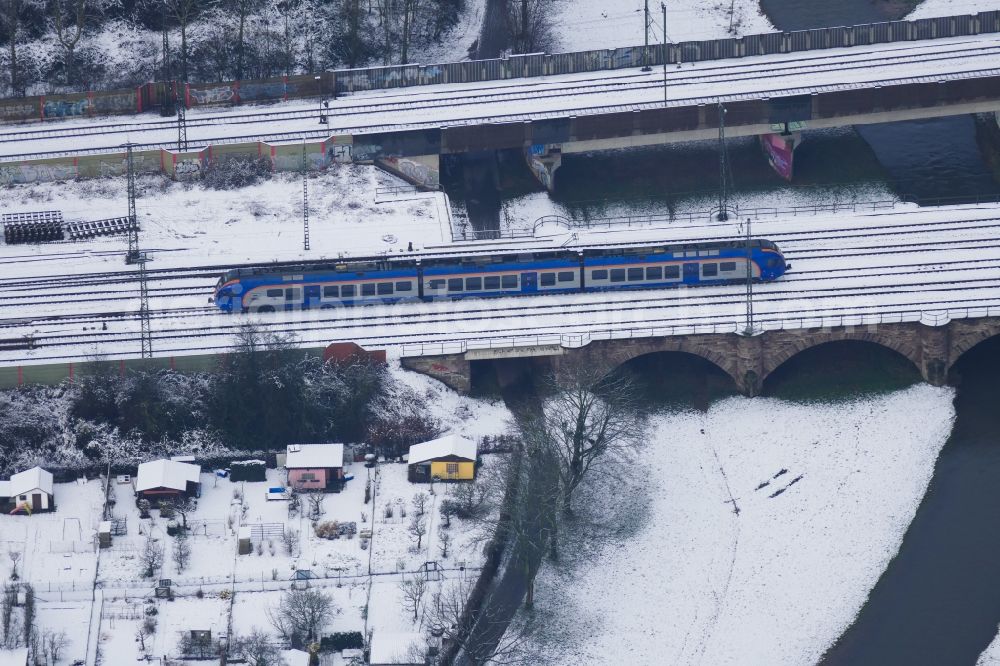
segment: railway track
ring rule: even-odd
[[[338,133],[368,133],[395,129],[489,122],[506,122],[538,118],[646,108],[654,96],[659,107],[663,83],[660,77],[615,69],[602,76],[519,79],[493,86],[464,87],[424,89],[412,87],[392,95],[364,94],[335,101],[327,114],[331,124],[320,130],[304,127],[284,132],[266,128],[256,133],[240,133],[239,127],[316,120],[316,107],[188,116],[189,141],[198,144],[259,140],[273,142],[323,138]],[[835,72],[839,76],[845,73],[917,66],[916,71],[864,82],[867,86],[887,85],[905,80],[917,82],[1000,75],[1000,45],[993,40],[963,41],[888,49],[781,60],[728,61],[726,66],[700,64],[668,73],[668,86],[674,91],[670,105],[685,105],[706,99],[705,91],[685,96],[682,90],[719,86],[721,91],[708,95],[712,101],[746,99],[858,88],[857,82],[818,83],[805,86],[775,86],[773,82],[790,81],[796,77],[813,78]],[[112,136],[163,133],[159,141],[135,142],[138,149],[155,149],[174,146],[174,121],[144,121],[136,123],[67,126],[56,129],[0,131],[0,144],[14,146],[23,141],[63,142],[74,137]],[[28,154],[11,148],[3,159],[121,152],[120,139],[106,145],[72,150],[36,150]],[[468,110],[511,103],[538,105],[548,100],[564,100],[549,113],[540,107],[536,112],[469,114]],[[592,96],[621,96],[627,93],[633,100],[616,106],[604,98],[594,104],[574,104],[571,100]],[[417,118],[401,122],[384,120],[359,124],[353,119],[381,114],[390,119],[406,114]],[[222,134],[201,133],[197,130],[222,125],[236,129]],[[743,83],[764,81],[741,92],[732,90]]]

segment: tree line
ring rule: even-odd
[[[175,80],[193,82],[256,79],[337,68],[408,63],[417,49],[440,41],[458,20],[466,0],[0,0],[0,60],[8,95],[23,96],[35,91],[103,89],[134,86],[150,80]]]

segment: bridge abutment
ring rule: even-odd
[[[561,145],[534,144],[524,149],[525,158],[529,169],[537,180],[550,192],[555,189],[555,173],[561,167],[562,149]]]

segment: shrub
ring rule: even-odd
[[[272,174],[272,165],[269,158],[249,156],[235,156],[212,162],[204,169],[203,183],[206,187],[218,190],[234,189],[254,185],[264,180],[270,179]]]

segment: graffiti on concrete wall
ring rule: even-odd
[[[201,162],[197,159],[178,161],[174,166],[174,179],[180,181],[197,180],[201,174]]]
[[[76,169],[73,165],[57,164],[42,164],[38,165],[28,164],[0,166],[0,185],[7,185],[21,183],[33,183],[52,182],[73,179],[76,175]]]
[[[379,160],[386,166],[400,175],[410,183],[420,186],[435,188],[439,186],[439,171],[424,163],[412,159],[396,157],[387,157]]]
[[[64,100],[53,100],[45,102],[43,108],[43,114],[45,118],[69,117],[86,115],[91,106],[90,100],[86,98],[74,101]]]
[[[25,103],[15,103],[0,105],[0,119],[7,120],[22,120],[37,117],[38,112],[38,108],[36,104]]]
[[[190,97],[198,104],[205,104],[220,103],[230,101],[234,98],[235,94],[233,89],[229,86],[219,86],[217,87],[198,90],[193,88],[189,90]]]
[[[242,101],[265,100],[271,100],[280,99],[285,96],[287,89],[285,83],[280,82],[256,83],[243,82],[240,86],[240,97]]]
[[[127,158],[124,156],[117,158],[113,156],[106,156],[101,159],[99,163],[99,171],[101,177],[106,177],[124,175],[127,171]],[[153,162],[148,161],[145,155],[133,153],[133,165],[136,172],[160,171],[159,159]]]
[[[107,94],[101,93],[95,94],[93,101],[93,108],[95,112],[110,113],[127,113],[134,112],[137,106],[136,93],[130,91],[126,93],[112,94]]]
[[[348,144],[334,144],[328,146],[326,152],[327,160],[332,163],[336,163],[343,164],[352,162],[352,146]]]

